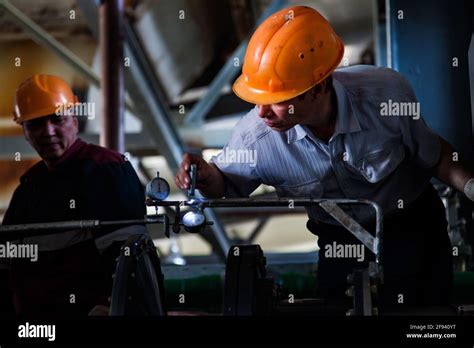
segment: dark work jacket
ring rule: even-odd
[[[4,225],[30,223],[93,219],[103,220],[117,220],[143,218],[146,213],[143,188],[132,166],[119,153],[94,145],[86,143],[78,139],[65,153],[53,167],[48,169],[42,160],[22,176],[3,221]],[[107,305],[111,287],[111,277],[118,251],[99,253],[94,242],[96,238],[115,231],[109,228],[96,231],[80,231],[78,235],[89,233],[90,237],[75,243],[66,243],[63,247],[57,246],[50,250],[40,250],[37,262],[32,262],[28,259],[12,259],[11,268],[11,282],[17,315],[29,317],[75,317],[85,315],[97,304]]]

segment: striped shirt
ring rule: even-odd
[[[278,197],[336,198],[367,199],[378,202],[385,214],[407,205],[419,196],[432,177],[432,169],[437,163],[440,156],[440,138],[429,129],[420,115],[416,97],[407,80],[400,74],[390,69],[359,65],[336,70],[333,74],[333,85],[337,100],[337,112],[335,132],[327,144],[320,140],[304,125],[298,125],[284,132],[277,132],[268,127],[258,115],[257,107],[253,109],[236,124],[228,142],[220,154],[210,159],[224,175],[226,182],[226,197],[248,197],[261,183],[275,187]],[[346,211],[363,223],[374,215],[369,207],[355,207]],[[334,223],[333,219],[317,208],[307,208],[309,217],[320,222]],[[246,157],[255,160],[245,162]],[[247,152],[253,156],[243,156]]]

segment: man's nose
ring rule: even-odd
[[[56,129],[55,125],[50,121],[52,120],[47,120],[45,124],[44,125],[44,133],[50,136],[54,136],[56,133]]]
[[[257,105],[258,109],[258,113],[259,117],[263,118],[270,115],[271,109],[270,105]]]

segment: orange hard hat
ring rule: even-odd
[[[30,120],[57,113],[58,109],[63,106],[68,107],[74,104],[78,101],[71,88],[64,80],[57,76],[40,74],[33,76],[21,83],[16,92],[15,98],[14,119],[19,125],[24,122]]]
[[[307,91],[330,75],[336,68],[342,59],[344,51],[342,40],[337,36],[328,22],[320,13],[310,7],[302,6],[295,6],[278,11],[265,20],[257,29],[249,41],[244,61],[242,74],[235,82],[233,86],[234,93],[242,99],[253,104],[264,105],[278,103],[295,97]]]

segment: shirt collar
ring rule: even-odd
[[[335,132],[332,138],[333,138],[339,134],[344,134],[362,131],[357,117],[353,111],[350,100],[343,85],[333,77],[333,84],[336,95],[337,104],[338,110],[335,128]],[[308,128],[299,124],[286,131],[288,144],[298,141],[307,136],[311,137]]]
[[[78,138],[77,138],[74,143],[70,146],[56,162],[52,163],[50,170],[54,170],[62,166],[73,158],[87,145],[82,139]]]
[[[361,127],[356,115],[353,110],[351,103],[346,91],[345,87],[337,80],[333,77],[333,84],[336,95],[337,101],[338,111],[336,123],[334,136],[339,134],[343,134],[357,132],[361,131]]]
[[[305,136],[309,135],[307,129],[298,123],[297,125],[293,127],[286,131],[287,137],[287,143],[290,144],[294,142],[298,141],[304,138]]]
[[[48,168],[43,160],[39,161],[24,174],[21,176],[20,181],[23,182],[27,180],[35,179],[48,174],[50,172],[56,170],[61,167],[75,157],[87,144],[79,138],[78,138],[52,166],[51,168]]]

